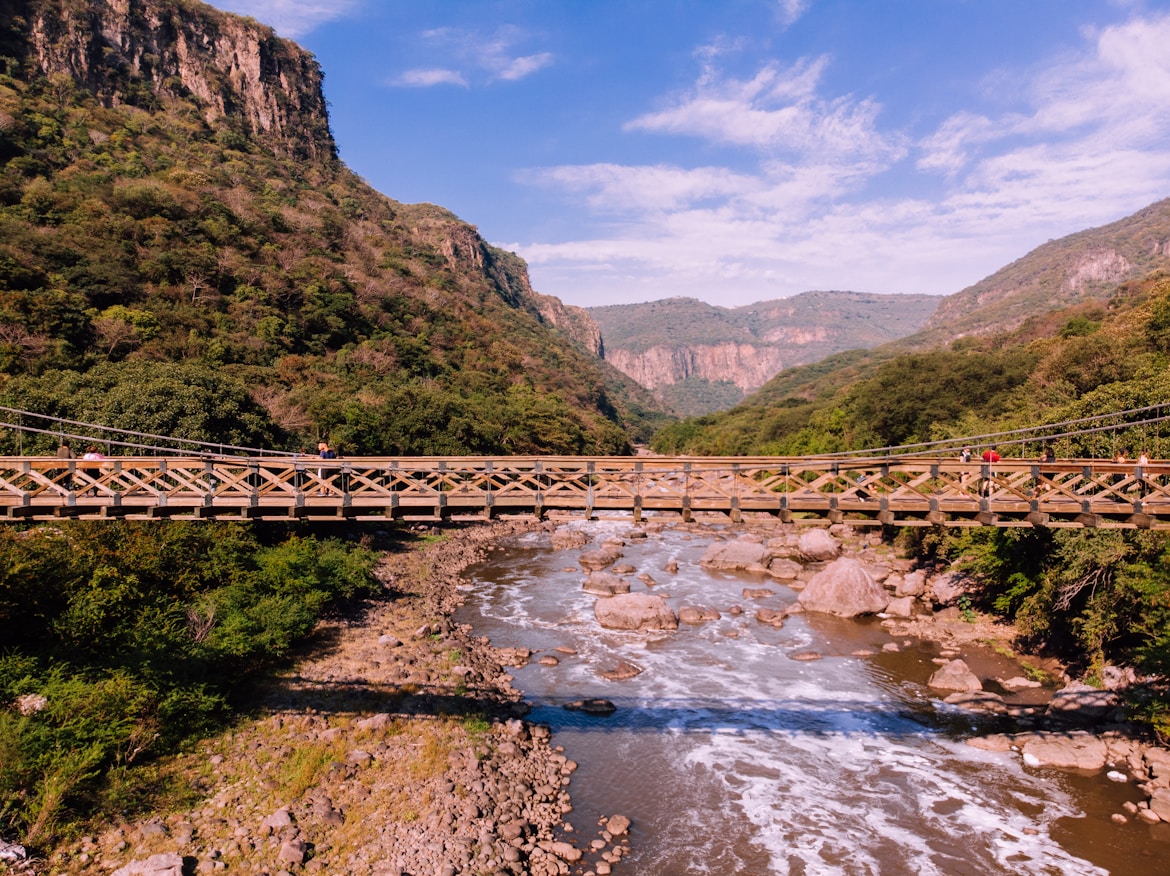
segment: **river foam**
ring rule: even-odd
[[[1014,758],[968,748],[954,732],[954,722],[932,709],[920,682],[900,676],[875,660],[851,656],[861,645],[879,649],[885,633],[876,625],[828,622],[796,616],[779,631],[754,621],[755,607],[782,607],[796,598],[792,590],[761,578],[711,574],[696,565],[707,542],[670,532],[627,546],[623,560],[662,580],[655,590],[669,594],[672,607],[688,604],[713,606],[724,613],[720,620],[662,635],[600,630],[592,614],[593,597],[581,591],[582,571],[564,571],[574,554],[531,544],[483,569],[463,615],[497,644],[560,654],[557,666],[532,664],[515,672],[517,684],[535,706],[531,718],[550,725],[569,756],[582,763],[572,787],[578,820],[617,810],[635,819],[635,852],[623,867],[642,876],[686,873],[863,874],[1106,874],[1103,870],[1065,851],[1050,835],[1056,820],[1079,815],[1075,804],[1050,778],[1026,772]],[[585,697],[608,697],[618,708],[609,718],[560,709],[564,702]],[[621,660],[643,670],[633,679],[609,683],[598,674]],[[766,586],[776,594],[763,600],[744,599],[742,588]],[[809,648],[824,654],[815,661],[791,659]],[[669,559],[680,564],[677,574],[660,574]],[[727,610],[734,604],[745,609],[738,617]]]

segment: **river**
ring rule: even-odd
[[[653,577],[672,607],[699,605],[719,609],[721,619],[667,633],[615,632],[598,627],[574,551],[552,551],[546,534],[530,534],[469,571],[468,599],[456,617],[499,646],[533,650],[531,663],[514,671],[516,685],[534,707],[528,719],[549,725],[566,755],[581,764],[570,785],[575,809],[569,818],[579,842],[587,845],[602,814],[621,813],[633,819],[632,852],[614,871],[647,876],[690,874],[846,874],[853,876],[908,874],[1170,874],[1170,825],[1113,824],[1109,816],[1142,794],[1131,784],[1023,766],[1018,755],[983,752],[963,743],[982,727],[979,720],[942,704],[926,687],[936,653],[928,642],[882,651],[891,638],[876,620],[853,621],[812,614],[793,616],[778,630],[755,621],[757,607],[781,608],[797,599],[795,590],[758,576],[709,572],[697,564],[711,538],[666,528],[625,546],[622,561]],[[596,716],[562,708],[567,701],[603,697],[618,706],[611,716]],[[630,531],[629,523],[584,522],[595,541]],[[625,661],[643,670],[635,678],[610,682],[599,675]],[[765,586],[776,593],[762,600],[743,598],[743,588]],[[540,656],[558,658],[556,666],[538,663]],[[821,659],[793,659],[814,650]],[[673,560],[678,572],[662,571]]]

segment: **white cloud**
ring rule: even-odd
[[[449,76],[431,81],[410,81],[407,73],[391,79],[391,84],[402,85],[448,84],[458,80],[458,84],[469,85],[476,79],[489,82],[503,81],[514,82],[523,79],[552,64],[555,58],[551,52],[520,54],[516,46],[529,38],[516,27],[503,26],[489,38],[474,32],[448,27],[425,30],[421,35],[422,39],[442,54],[445,61],[456,61],[459,69],[442,68]]]
[[[637,117],[626,124],[626,129],[696,136],[719,144],[750,147],[763,152],[782,151],[799,154],[859,155],[896,157],[904,151],[899,139],[880,134],[876,122],[880,106],[871,99],[857,100],[848,95],[827,99],[818,95],[817,88],[829,58],[804,59],[786,69],[770,63],[749,80],[724,79],[716,68],[707,66],[692,92],[678,97],[670,107]]]
[[[294,39],[305,35],[326,22],[346,17],[359,8],[361,0],[213,0],[215,5],[225,10],[252,17],[261,22],[270,25],[282,36]]]
[[[1170,194],[1170,79],[1170,16],[1132,19],[1124,24],[1085,34],[1084,50],[1052,58],[1030,70],[996,72],[1015,81],[1011,105],[995,107],[995,88],[982,95],[983,105],[958,110],[908,149],[909,132],[882,128],[877,100],[824,93],[826,58],[806,59],[787,68],[768,63],[746,79],[726,78],[713,64],[721,49],[706,47],[702,74],[692,90],[627,123],[626,130],[689,136],[722,146],[743,147],[756,163],[738,167],[596,164],[528,171],[524,181],[558,190],[587,208],[595,220],[594,233],[578,240],[508,245],[530,261],[535,287],[581,304],[641,300],[686,294],[723,303],[744,303],[820,288],[883,292],[953,293],[1021,256],[1044,240],[1114,220]]]
[[[405,71],[392,79],[389,84],[406,87],[429,87],[439,85],[454,85],[466,87],[468,83],[458,71],[441,68],[431,68],[429,69],[417,69]]]
[[[631,211],[641,213],[676,209],[709,199],[746,194],[755,189],[756,181],[723,168],[707,168],[685,169],[665,165],[643,166],[626,166],[611,164],[553,167],[520,175],[524,181],[585,195],[586,204],[598,211],[612,213]]]
[[[783,27],[789,27],[798,20],[808,8],[810,0],[777,0],[777,13]]]
[[[507,81],[515,81],[523,78],[551,64],[554,56],[546,51],[538,54],[514,58],[499,65],[497,69],[497,75],[499,79]]]

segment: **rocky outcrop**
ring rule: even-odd
[[[737,540],[724,542],[715,542],[710,545],[700,560],[702,568],[729,571],[745,571],[761,573],[766,572],[773,558],[769,549],[764,544],[754,541]]]
[[[420,243],[437,248],[452,270],[482,273],[490,280],[502,299],[510,306],[525,309],[545,324],[553,327],[594,356],[603,357],[603,345],[600,330],[586,309],[565,304],[555,297],[541,294],[533,290],[526,263],[518,255],[492,246],[483,239],[475,226],[467,224],[445,209],[431,205],[402,205],[401,216],[410,226],[412,234]]]
[[[660,596],[644,593],[629,593],[598,599],[594,606],[595,615],[601,626],[609,629],[630,630],[677,630],[679,619]]]
[[[842,291],[817,291],[735,308],[722,308],[687,298],[675,298],[640,304],[597,307],[587,310],[602,332],[604,359],[637,382],[694,414],[719,408],[718,398],[730,404],[737,400],[725,384],[732,384],[743,394],[754,392],[785,368],[817,361],[842,350],[872,347],[916,331],[933,311],[938,298],[912,295],[874,295]],[[723,385],[718,393],[710,393],[711,386]]]
[[[888,605],[891,598],[881,585],[877,584],[859,562],[849,558],[843,558],[835,561],[810,579],[807,586],[798,597],[799,603],[804,610],[826,613],[844,617],[849,617],[880,612]]]
[[[743,343],[723,343],[710,345],[655,346],[641,352],[611,348],[606,351],[606,359],[618,369],[642,385],[653,390],[692,379],[714,382],[731,381],[746,393],[756,390],[783,368],[796,363],[790,351],[784,348]]]
[[[329,129],[320,68],[310,54],[264,25],[193,2],[165,2],[161,0],[12,0],[0,14],[0,29],[14,30],[27,74],[66,75],[85,85],[107,106],[136,105],[147,107],[173,99],[195,99],[207,124],[233,128],[270,146],[276,154],[294,159],[335,160],[336,148]]]
[[[1086,301],[1106,301],[1119,284],[1170,266],[1170,241],[1166,233],[1166,218],[1170,211],[1170,198],[1151,204],[1131,216],[1105,226],[1090,229],[1047,242],[975,284],[942,299],[924,327],[923,335],[905,339],[914,349],[946,342],[960,336],[1000,333],[1016,327],[1030,317]]]

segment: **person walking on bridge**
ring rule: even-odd
[[[982,455],[982,459],[984,463],[984,470],[981,482],[980,496],[990,497],[992,492],[994,474],[993,465],[1001,460],[1001,458],[993,444]]]

